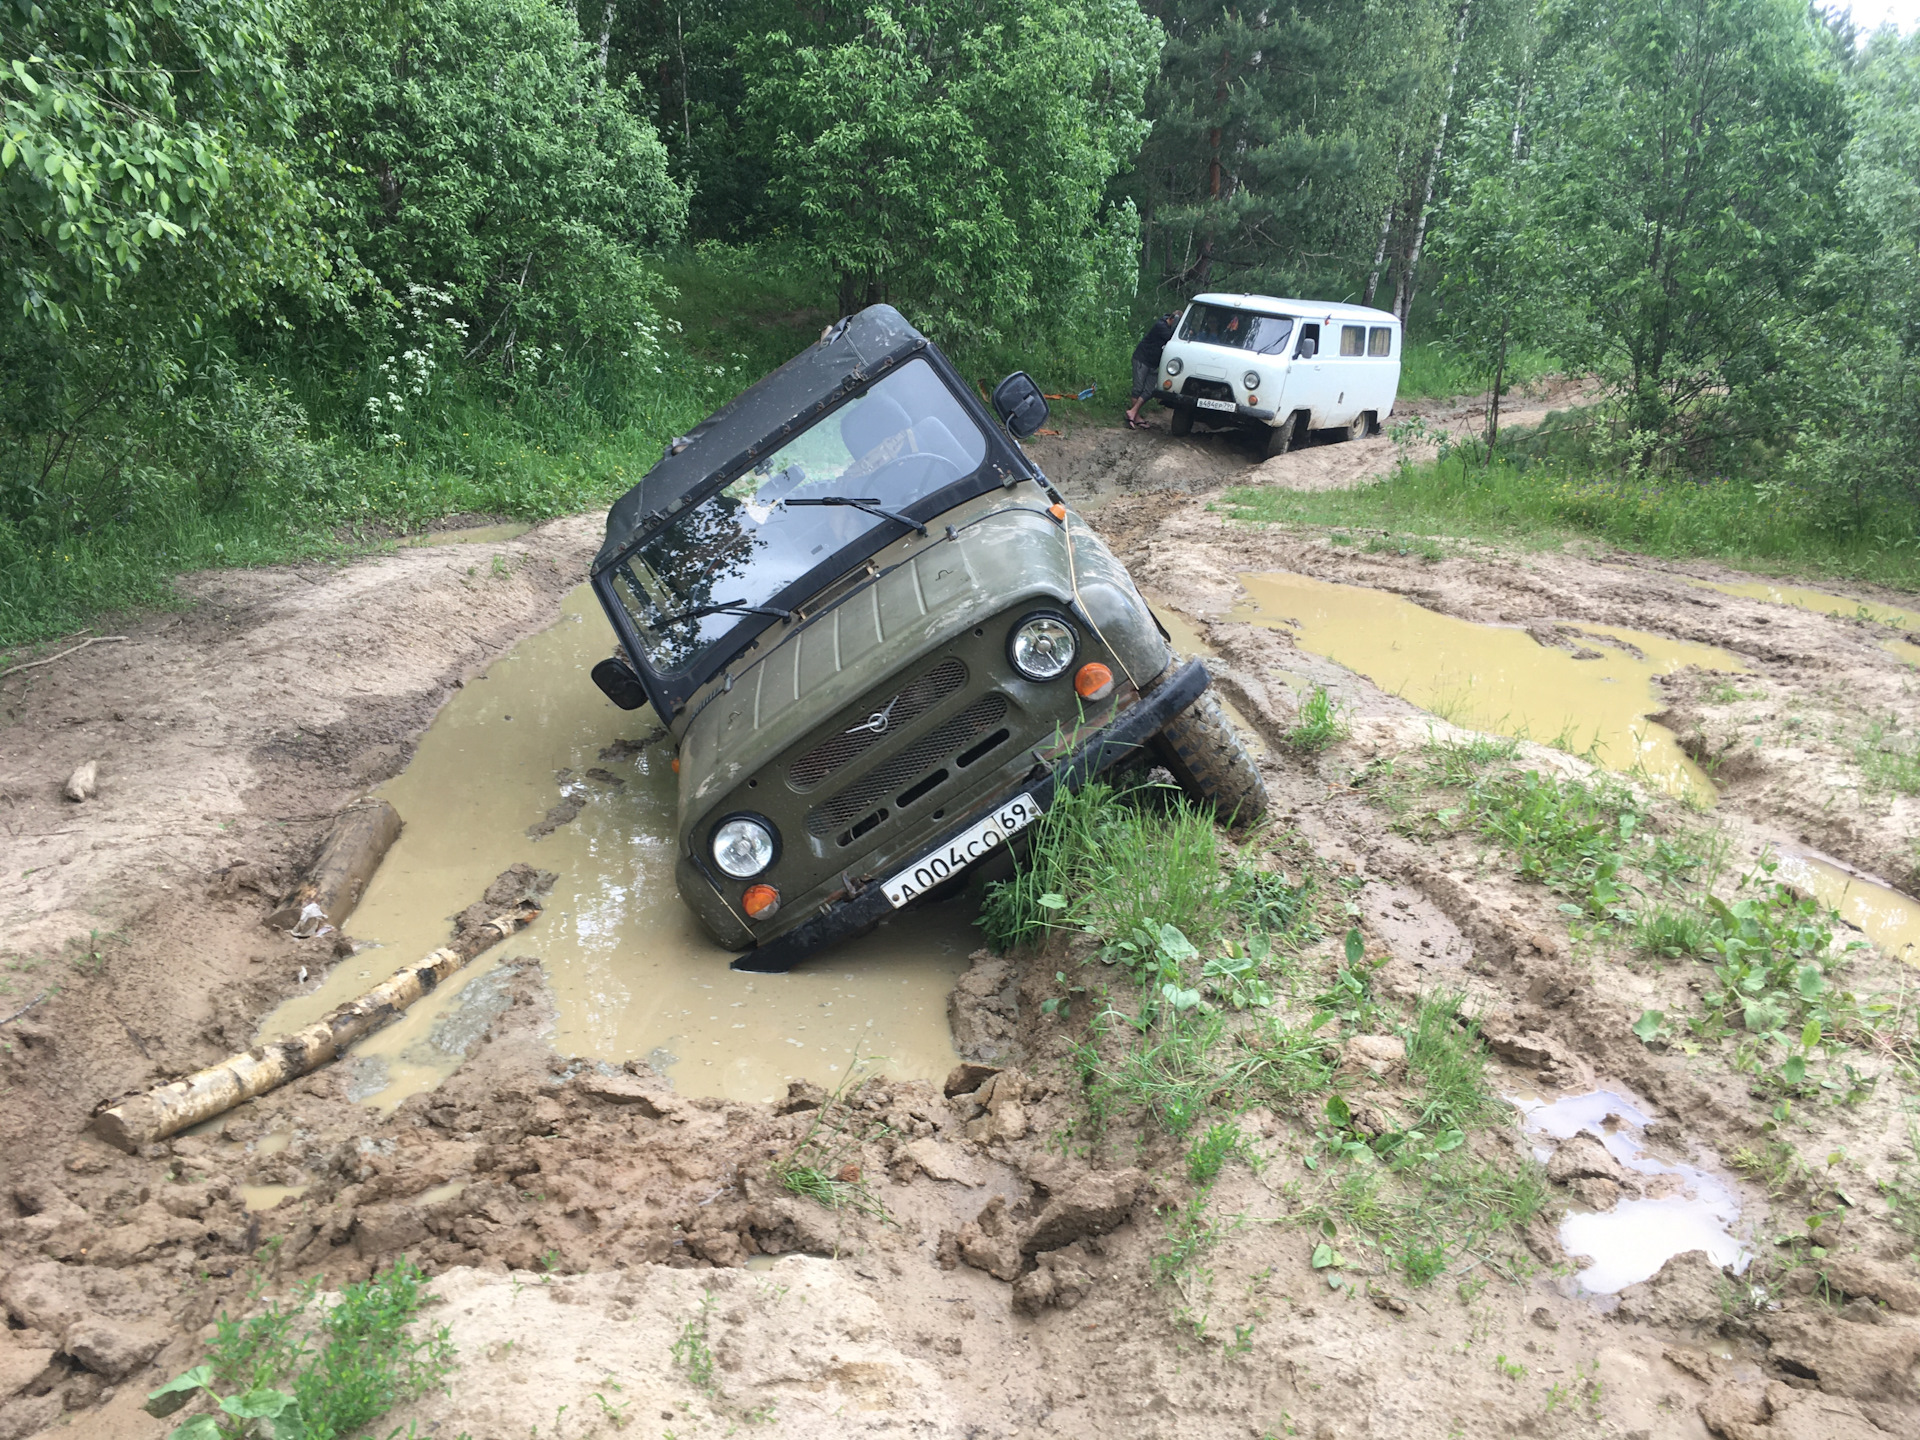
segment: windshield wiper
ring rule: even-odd
[[[883,507],[877,497],[828,496],[796,499],[782,499],[779,503],[786,506],[839,506],[855,508],[867,513],[905,525],[923,536],[929,534],[926,525],[899,511]]]
[[[749,604],[740,599],[732,602],[720,602],[691,608],[666,616],[658,622],[662,626],[695,620],[717,614],[730,614],[743,615],[760,614],[772,616],[784,621],[791,617],[792,611],[772,606]]]

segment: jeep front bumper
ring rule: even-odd
[[[1049,770],[1038,768],[942,833],[924,848],[939,851],[980,819],[1025,792],[1047,809],[1057,791],[1075,792],[1096,776],[1140,749],[1169,722],[1199,698],[1211,682],[1203,661],[1196,659],[1174,668],[1164,681]],[[832,903],[806,922],[732,961],[731,969],[759,973],[785,973],[817,949],[863,932],[893,912],[878,877],[873,877],[856,893]]]

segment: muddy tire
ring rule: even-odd
[[[1165,727],[1153,740],[1154,752],[1193,801],[1213,808],[1219,816],[1238,828],[1256,821],[1267,809],[1268,799],[1259,770],[1227,721],[1218,698],[1210,689]]]
[[[1193,408],[1186,406],[1175,406],[1172,410],[1169,423],[1169,433],[1174,436],[1185,436],[1191,432],[1193,424]]]
[[[1298,420],[1298,413],[1290,414],[1280,425],[1269,427],[1265,441],[1265,455],[1270,459],[1286,454],[1292,448]]]
[[[1363,412],[1352,420],[1348,426],[1341,432],[1341,438],[1348,441],[1360,440],[1371,433],[1371,413]]]

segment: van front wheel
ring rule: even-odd
[[[1169,422],[1169,433],[1174,436],[1185,436],[1191,432],[1193,424],[1193,408],[1186,406],[1174,406]]]
[[[1265,453],[1267,457],[1272,458],[1286,454],[1292,447],[1298,419],[1298,415],[1296,411],[1279,424],[1268,429],[1265,445]]]
[[[1237,827],[1252,824],[1268,809],[1268,797],[1257,766],[1229,724],[1217,696],[1210,689],[1160,731],[1152,743],[1157,758],[1164,764],[1187,795],[1197,803],[1212,808],[1225,821]]]

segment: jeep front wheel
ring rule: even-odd
[[[1267,809],[1268,799],[1259,770],[1228,722],[1217,696],[1210,689],[1160,731],[1152,743],[1157,756],[1192,800],[1211,807],[1230,824],[1242,827],[1258,819]]]

